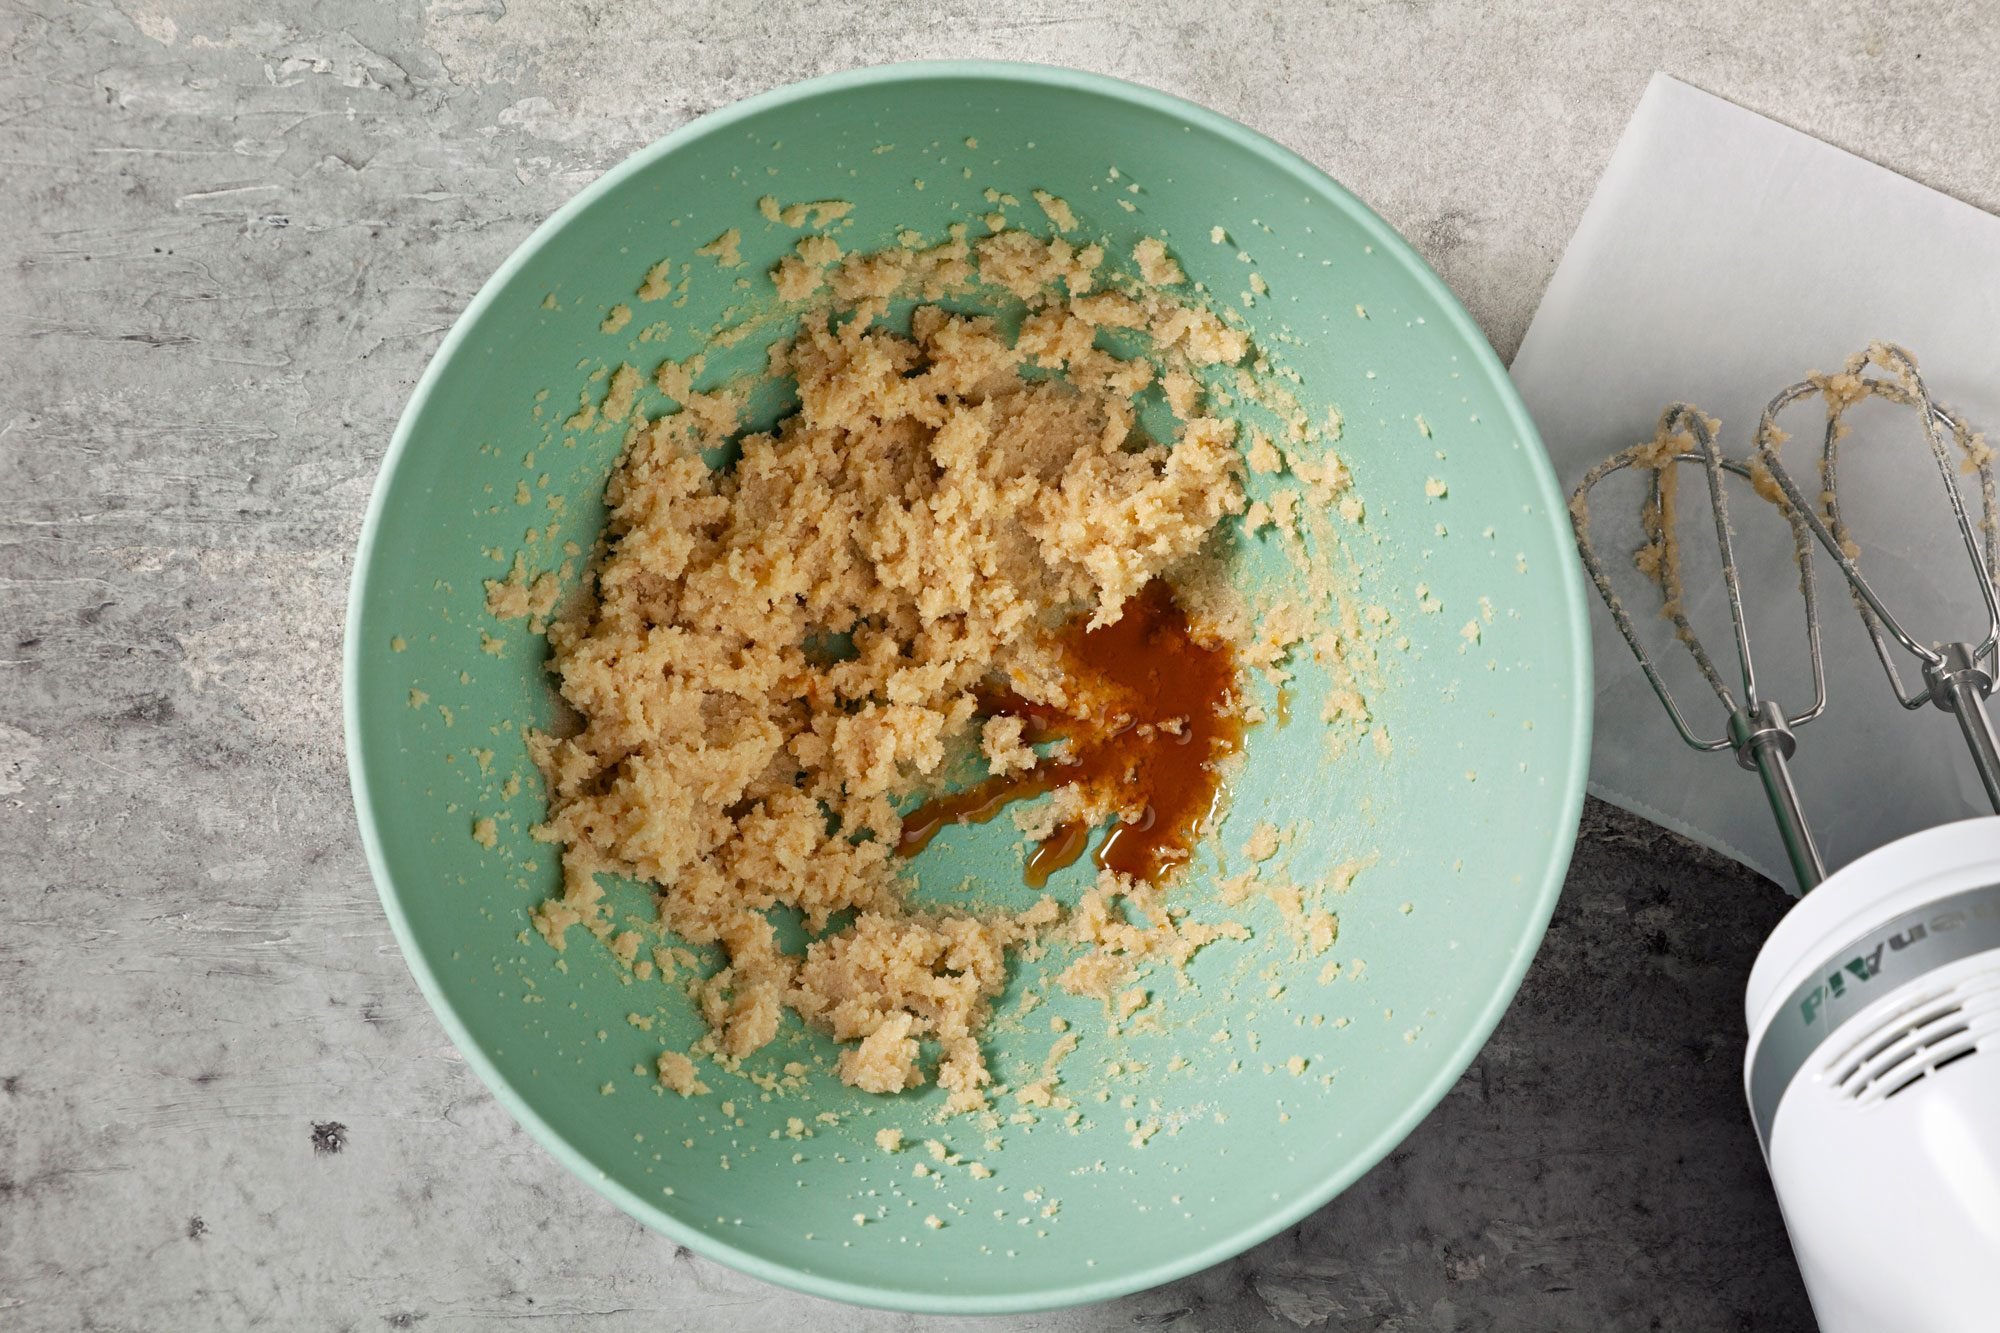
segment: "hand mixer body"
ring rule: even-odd
[[[1883,846],[1833,874],[1791,909],[1759,954],[1745,998],[1750,1038],[1744,1071],[1750,1106],[1800,1267],[1823,1333],[1962,1333],[2000,1328],[2000,815],[1943,825]]]

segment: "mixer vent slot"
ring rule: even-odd
[[[2000,966],[1964,977],[1877,1020],[1868,1030],[1850,1041],[1823,1068],[1823,1076],[1841,1098],[1870,1103],[1889,1099],[1977,1051],[1986,1040],[2000,1036]]]
[[[1894,1097],[1920,1080],[1973,1053],[1978,1049],[1977,1044],[1960,1044],[1948,1054],[1938,1055],[1936,1048],[1970,1030],[1963,1023],[1924,1035],[1921,1041],[1855,1089],[1853,1095],[1858,1098],[1874,1087],[1884,1087],[1882,1099]]]

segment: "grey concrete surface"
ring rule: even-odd
[[[531,226],[617,158],[703,111],[797,77],[899,57],[992,56],[1063,61],[1180,92],[1274,135],[1344,179],[1417,243],[1509,355],[1649,73],[1667,70],[1989,208],[2000,205],[2000,11],[1968,4],[1766,6],[1687,0],[1617,9],[1588,0],[1452,0],[1246,7],[1178,0],[652,3],[612,0],[460,0],[318,7],[298,0],[0,0],[0,1030],[0,1328],[54,1329],[577,1327],[902,1329],[932,1322],[826,1305],[697,1259],[617,1213],[521,1134],[450,1049],[397,956],[360,855],[341,762],[336,653],[352,540],[398,408],[451,318]],[[1593,806],[1555,924],[1516,1005],[1463,1082],[1395,1155],[1319,1215],[1233,1262],[1162,1289],[1081,1311],[959,1325],[989,1329],[1802,1330],[1812,1325],[1738,1098],[1739,988],[1782,903],[1775,890],[1646,826]]]

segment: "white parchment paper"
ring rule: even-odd
[[[1915,353],[1934,394],[2000,440],[2000,219],[1672,79],[1656,74],[1622,138],[1511,367],[1567,488],[1596,460],[1650,436],[1662,406],[1683,399],[1721,418],[1728,451],[1744,457],[1764,402],[1810,370],[1830,370],[1874,338],[1900,343]],[[1907,713],[1895,702],[1831,560],[1818,556],[1830,703],[1826,716],[1801,730],[1795,770],[1807,814],[1830,870],[1895,837],[1942,822],[1988,812],[1953,719],[1932,708]],[[1790,876],[1757,782],[1726,754],[1699,754],[1680,742],[1608,617],[1593,597],[1597,711],[1590,786],[1600,796],[1693,837],[1791,888]],[[1912,418],[1869,407],[1843,450],[1842,501],[1865,548],[1864,564],[1909,611],[1905,622],[1926,639],[1978,637],[1985,619]],[[1785,557],[1782,521],[1740,489],[1734,499],[1763,692],[1796,714],[1809,699],[1796,571]],[[1629,488],[1599,500],[1597,529],[1641,622],[1656,620],[1630,565]],[[1671,680],[1685,712],[1707,735],[1721,734],[1721,707],[1678,657]],[[1811,405],[1783,418],[1793,436],[1786,460],[1810,493],[1820,417]],[[1732,661],[1718,586],[1704,578],[1689,604],[1719,664]],[[1690,512],[1680,531],[1691,552],[1707,539]],[[1674,650],[1655,622],[1644,626],[1663,659]],[[1886,136],[1873,151],[1893,163],[1897,142]],[[1714,568],[1690,556],[1690,580]]]

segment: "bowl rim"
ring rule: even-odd
[[[358,540],[344,622],[342,697],[345,752],[357,820],[369,869],[405,963],[454,1046],[507,1112],[569,1171],[637,1220],[700,1253],[759,1279],[816,1296],[882,1309],[935,1314],[995,1314],[1033,1312],[1107,1300],[1161,1285],[1231,1259],[1320,1209],[1374,1167],[1417,1128],[1471,1064],[1511,1003],[1543,938],[1571,861],[1582,805],[1591,739],[1592,663],[1581,573],[1567,561],[1557,575],[1577,646],[1570,665],[1570,746],[1560,779],[1561,823],[1571,835],[1557,838],[1498,985],[1419,1095],[1359,1151],[1256,1223],[1147,1267],[1086,1280],[987,1295],[875,1285],[801,1271],[684,1223],[612,1178],[542,1118],[472,1039],[414,938],[376,828],[367,754],[358,720],[362,650],[357,631],[388,495],[411,443],[415,423],[443,370],[507,282],[574,218],[624,182],[680,148],[768,110],[831,93],[939,77],[996,80],[1089,93],[1177,117],[1280,169],[1348,215],[1436,301],[1452,329],[1468,344],[1474,364],[1496,387],[1559,542],[1568,539],[1565,504],[1539,433],[1497,354],[1457,297],[1405,239],[1328,173],[1258,131],[1182,98],[1110,76],[1028,62],[948,60],[897,62],[828,74],[753,95],[698,117],[618,162],[544,220],[485,282],[435,350],[402,413],[376,476]]]

